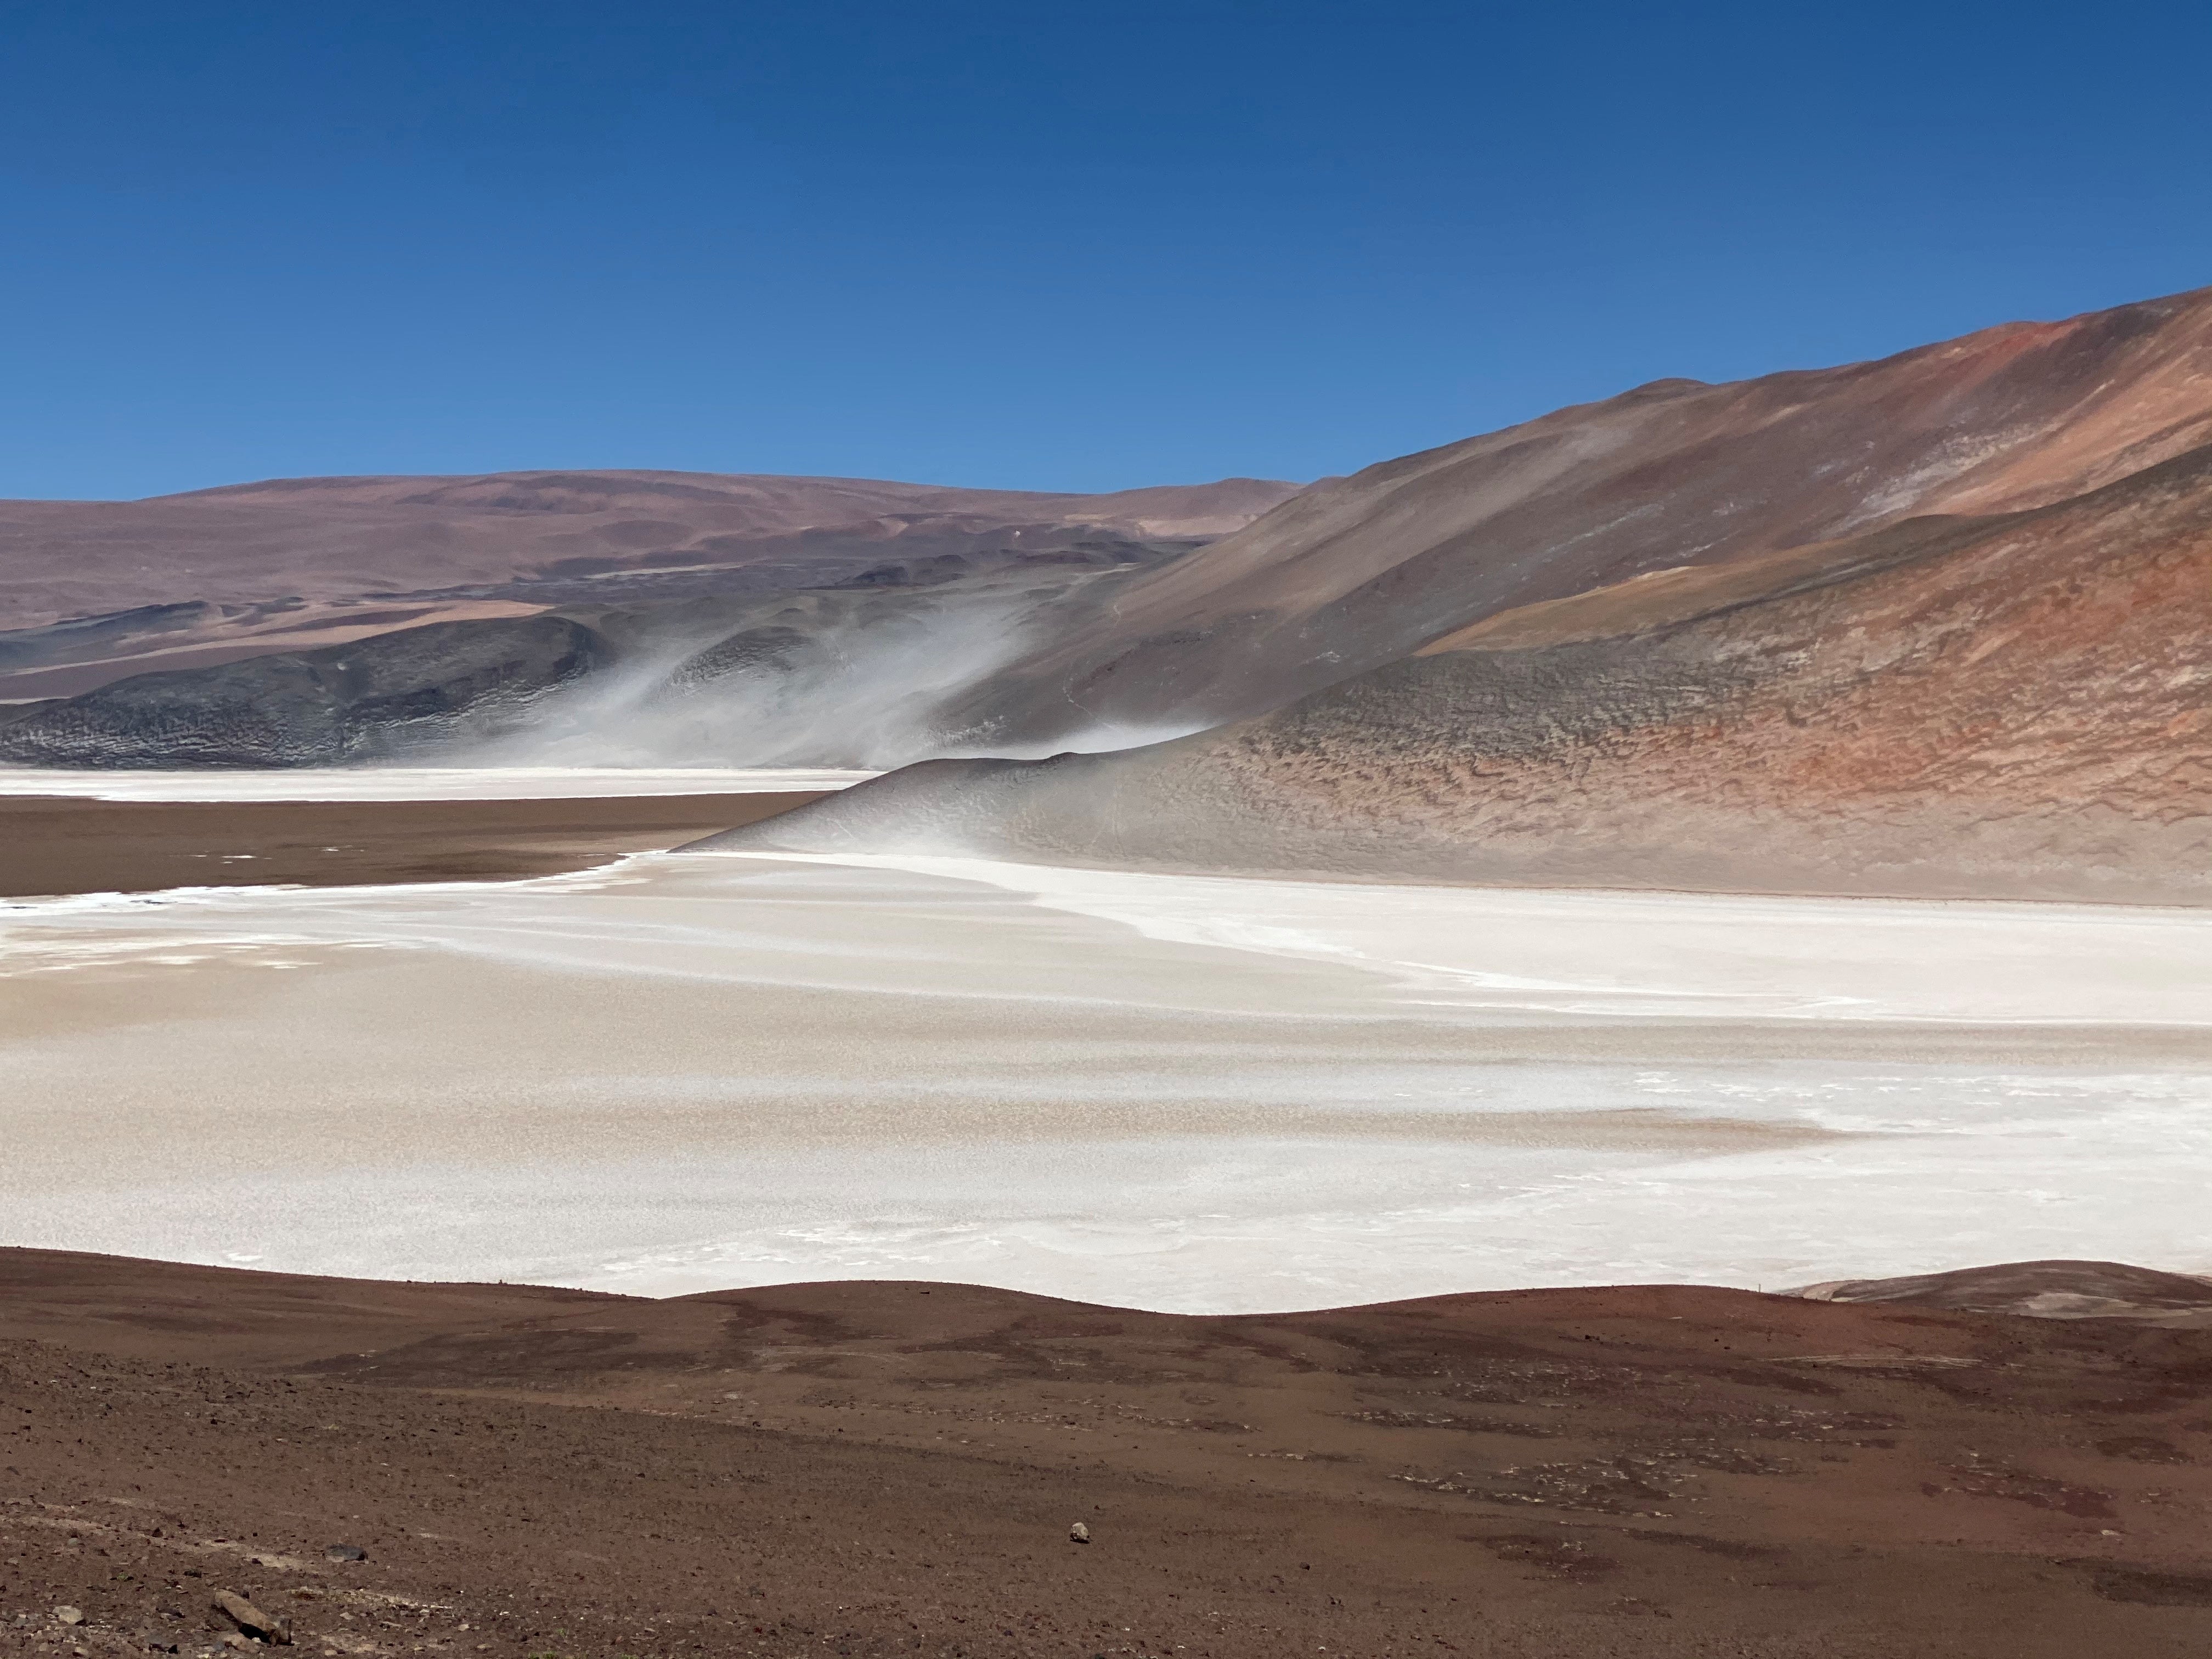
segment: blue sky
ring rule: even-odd
[[[2212,282],[2212,8],[2193,5],[1640,6],[958,3],[410,3],[17,4],[0,23],[0,495],[123,497],[277,475],[604,466],[831,473],[1054,489],[1341,471],[1669,374],[1723,379],[1874,356],[2017,316],[2057,316]]]

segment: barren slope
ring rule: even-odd
[[[1146,574],[1120,598],[1109,617],[1036,653],[1020,667],[1042,711],[1066,698],[1099,717],[1139,724],[1171,714],[1207,723],[1255,714],[1333,681],[1393,661],[1484,617],[1676,567],[1721,565],[1831,544],[1928,514],[1983,515],[2046,506],[2111,483],[2212,440],[2212,289],[2055,322],[2010,324],[1873,362],[1721,385],[1668,380],[1318,485],[1194,556]]]
[[[207,1650],[217,1589],[289,1614],[305,1652],[988,1656],[1481,1653],[1500,1659],[1911,1659],[2192,1656],[2212,1634],[2212,1582],[2203,1558],[2212,1333],[1832,1303],[1682,1286],[1519,1292],[1254,1319],[1172,1317],[940,1284],[802,1285],[654,1302],[514,1286],[367,1284],[14,1250],[0,1253],[0,1615],[9,1652]]]
[[[729,840],[765,848],[938,851],[1042,860],[1537,885],[2212,902],[2212,445],[2057,505],[2011,514],[1934,515],[1761,558],[1650,574],[1591,592],[1513,609],[1445,635],[1414,658],[1342,683],[1260,720],[1146,749],[1024,766],[960,762],[914,769]]]

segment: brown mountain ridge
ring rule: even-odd
[[[1235,663],[1274,676],[1289,659],[1267,641],[1334,641],[1340,660],[1392,659],[1241,723],[1150,747],[1016,766],[975,760],[913,769],[732,839],[748,845],[818,850],[866,847],[1093,863],[1498,884],[2201,902],[2212,896],[2212,290],[2054,325],[2001,329],[1879,363],[1719,387],[1662,386],[1376,469],[1294,500],[1249,529],[1133,585],[1120,615],[1233,605],[1237,644],[1140,646],[1080,673],[1087,694],[1146,678],[1192,697],[1219,696]]]

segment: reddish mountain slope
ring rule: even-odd
[[[1646,562],[1592,553],[1628,495],[1601,491],[1581,506],[1586,532],[1540,567],[1449,538],[1396,569],[1469,567],[1455,592],[1515,586],[1545,596],[1425,636],[1419,653],[1245,723],[1146,749],[1017,767],[970,762],[913,769],[738,837],[757,846],[908,848],[1071,860],[1530,884],[2212,902],[2212,444],[2167,456],[2212,422],[2202,295],[2050,330],[2004,331],[1868,368],[1661,398],[1763,411],[1732,447],[1699,441],[1702,470],[1628,509],[1656,525],[1740,489],[1756,530],[1706,514],[1717,540],[1667,550],[1663,568],[1559,597],[1572,570]],[[1896,476],[1872,493],[1832,483],[1866,442],[1867,386],[1902,379],[1917,398],[1929,374],[1972,367],[1946,406],[2034,434],[1996,449],[1979,438],[1963,450],[1983,459],[1911,495]],[[1185,583],[1287,521],[1333,512],[1326,489],[1144,584]],[[1486,487],[1463,471],[1496,459],[1486,439],[1461,463],[1425,469],[1423,489],[1466,519]],[[1771,452],[1787,427],[1828,432],[1841,459],[1793,471]],[[1316,634],[1382,611],[1380,580],[1312,618]],[[2065,380],[2077,414],[2029,420],[2063,404],[2050,380]],[[1787,393],[1840,404],[1773,408]],[[1820,538],[1776,548],[1775,537],[1816,530]],[[1912,397],[1890,412],[1910,428]]]
[[[2212,441],[2212,289],[2050,324],[2012,324],[1876,362],[1718,386],[1671,380],[1376,467],[1304,494],[1196,556],[1152,572],[1120,597],[1111,617],[1036,654],[1026,666],[1043,708],[1062,695],[1101,716],[1138,724],[1169,717],[1214,721],[1254,714],[1337,679],[1398,659],[1483,617],[1672,568],[1763,560],[1782,550],[1832,546],[1847,558],[1853,537],[1928,514],[1982,515],[2044,507],[2092,490]]]

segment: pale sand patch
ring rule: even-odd
[[[1769,1285],[2033,1255],[2096,1255],[2212,1267],[2202,1194],[2212,1167],[2212,1030],[2040,1020],[2049,988],[2020,977],[2009,1004],[1982,984],[1972,1004],[2011,1024],[1930,1015],[1955,1003],[1925,965],[1948,944],[1968,974],[1995,927],[2027,928],[2055,907],[1945,907],[1957,935],[1850,906],[1766,907],[1770,927],[1650,897],[1548,928],[1541,896],[1363,889],[1414,970],[1296,884],[1160,884],[1146,928],[969,878],[807,860],[661,857],[570,878],[437,888],[225,891],[39,902],[0,908],[0,1045],[3,1241],[369,1276],[526,1279],[651,1291],[840,1275],[942,1277],[1169,1309],[1273,1308],[1516,1285],[1660,1279]],[[1823,936],[1853,975],[1873,975],[1884,938],[1917,975],[1888,1008],[1818,1002]],[[2160,933],[2157,912],[2104,919],[2164,941],[2184,973],[2202,933]],[[1561,980],[1613,988],[1610,1016],[1554,1009]],[[1526,908],[1479,949],[1469,918],[1501,896]],[[2118,950],[2087,917],[2055,916],[2071,939]],[[1291,941],[1251,933],[1260,916],[1297,919]],[[2076,971],[2094,1006],[2117,992]]]

